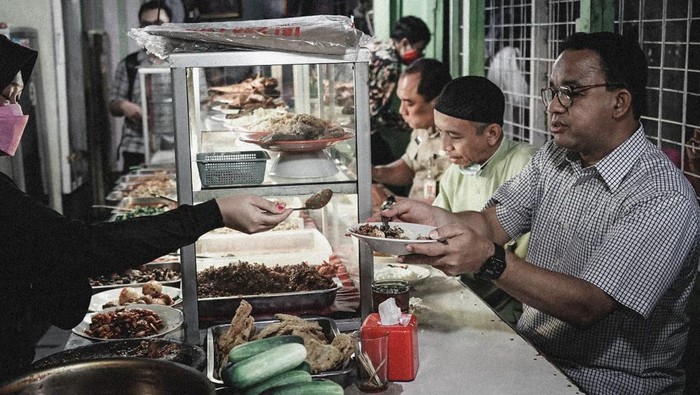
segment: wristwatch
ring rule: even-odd
[[[506,267],[506,255],[505,251],[503,247],[493,242],[495,249],[495,253],[489,258],[486,261],[475,275],[477,277],[488,280],[493,280],[497,279],[501,276],[504,271]]]

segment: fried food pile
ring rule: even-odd
[[[113,285],[118,284],[128,284],[145,283],[152,280],[161,281],[175,281],[180,279],[180,271],[167,268],[159,268],[147,269],[145,265],[141,270],[135,269],[129,269],[122,273],[113,273],[111,274],[89,279],[90,285],[94,287],[97,286]]]
[[[275,317],[280,321],[271,324],[262,329],[257,334],[253,317],[249,317],[253,307],[243,299],[231,322],[230,329],[216,340],[216,351],[218,355],[217,366],[214,371],[220,376],[220,370],[228,360],[228,353],[233,347],[251,340],[256,340],[275,336],[288,335],[296,335],[302,337],[307,351],[307,361],[313,374],[341,368],[349,361],[353,352],[353,346],[351,336],[343,333],[337,334],[332,340],[328,339],[321,326],[316,321],[308,321],[296,316],[285,314],[276,314]]]
[[[279,97],[281,93],[277,90],[278,84],[277,78],[259,76],[248,78],[238,83],[229,85],[213,87],[209,89],[211,101],[215,101],[228,102],[221,108],[230,109],[236,109],[251,110],[259,108],[272,108],[286,105]]]
[[[90,326],[83,332],[89,336],[105,339],[115,339],[136,338],[154,335],[161,329],[165,327],[165,324],[158,313],[150,310],[140,309],[127,309],[121,308],[101,313],[97,313],[92,316]]]
[[[337,286],[332,279],[322,276],[315,267],[304,262],[300,264],[269,267],[263,264],[240,261],[236,263],[230,263],[226,266],[220,267],[209,267],[197,273],[197,293],[199,298],[224,297],[228,296],[270,294],[275,293],[327,290]]]
[[[133,304],[155,304],[169,306],[173,304],[174,302],[171,296],[163,292],[163,285],[156,281],[152,280],[142,285],[140,294],[135,287],[126,287],[122,289],[119,295],[118,300],[110,301],[101,306],[102,308],[106,308],[118,306],[123,306]]]

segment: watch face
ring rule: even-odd
[[[506,266],[505,255],[505,250],[501,246],[494,243],[495,249],[496,250],[493,256],[490,257],[484,264],[476,275],[481,278],[486,279],[493,280],[497,279],[501,276],[504,271]]]

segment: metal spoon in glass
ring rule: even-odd
[[[294,208],[291,210],[319,209],[327,205],[327,204],[331,199],[334,192],[330,189],[324,189],[319,192],[307,198],[305,202],[303,207]]]

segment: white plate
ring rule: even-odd
[[[239,113],[240,109],[223,108],[221,105],[217,105],[212,107],[212,110],[220,112],[224,114],[237,114]]]
[[[405,247],[409,244],[426,243],[433,243],[437,240],[418,240],[418,237],[427,237],[429,233],[435,227],[426,225],[402,222],[389,222],[389,226],[394,227],[398,227],[404,230],[404,235],[408,238],[404,239],[398,239],[368,236],[357,233],[357,229],[365,223],[357,224],[348,230],[349,234],[365,242],[374,251],[389,255],[405,255],[409,254]],[[381,222],[369,222],[368,225],[381,226]]]
[[[374,280],[402,280],[406,281],[410,284],[413,285],[430,276],[430,270],[428,267],[420,265],[396,263],[375,263],[374,268]]]
[[[226,116],[226,114],[215,114],[210,116],[214,121],[222,122],[225,123],[227,119]]]
[[[102,341],[119,340],[121,339],[106,339],[90,336],[85,333],[85,330],[88,329],[93,315],[100,313],[123,308],[127,310],[136,309],[150,310],[156,312],[163,321],[165,325],[157,334],[143,337],[144,338],[150,338],[161,337],[178,329],[182,326],[184,319],[183,313],[179,310],[168,306],[154,305],[130,305],[128,306],[110,308],[86,314],[82,322],[72,329],[73,333],[84,338],[97,341]]]
[[[142,285],[136,286],[126,286],[104,291],[94,294],[91,299],[89,307],[89,311],[93,312],[103,310],[103,305],[109,302],[113,302],[118,303],[119,295],[123,288],[127,287],[134,288],[141,294]],[[181,292],[179,288],[167,286],[163,286],[163,293],[167,294],[172,298],[173,302],[172,306],[182,303]],[[139,306],[148,306],[145,304],[139,304]]]

